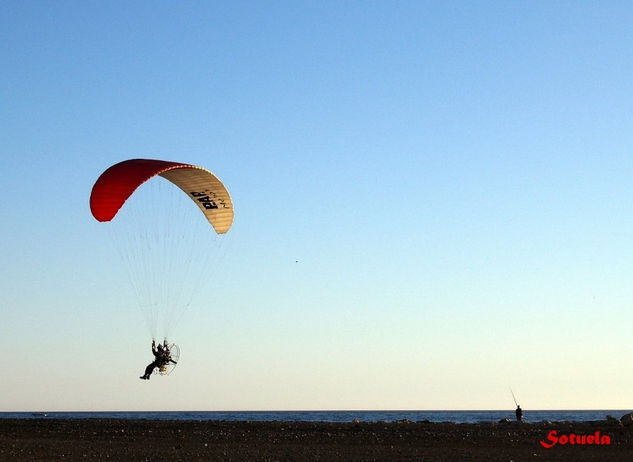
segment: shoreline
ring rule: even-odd
[[[336,460],[395,460],[524,460],[529,459],[554,460],[630,460],[633,453],[633,426],[626,427],[615,421],[517,423],[513,422],[482,423],[418,422],[407,421],[391,422],[343,422],[221,421],[120,419],[57,419],[47,417],[27,419],[0,419],[0,461],[32,460]],[[565,444],[556,444],[548,450],[539,442],[552,443],[548,436],[553,430],[559,436],[567,434]],[[607,435],[610,444],[600,444],[600,439]],[[597,431],[599,438],[594,442]]]
[[[414,422],[427,421],[438,423],[491,423],[506,419],[515,420],[514,410],[360,410],[310,410],[212,411],[83,411],[33,410],[31,411],[0,411],[0,419],[12,418],[19,419],[46,418],[66,419],[87,418],[107,419],[192,420],[208,421],[212,420],[243,421],[332,422],[350,422],[356,419],[362,422],[396,422],[402,420],[409,420]],[[548,421],[587,422],[607,419],[611,416],[621,416],[631,413],[631,410],[602,409],[588,410],[545,410],[531,409],[523,412],[523,421],[533,423],[539,423]]]

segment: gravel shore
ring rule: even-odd
[[[473,461],[495,460],[506,461],[542,460],[547,461],[575,461],[590,460],[633,461],[633,427],[625,427],[606,421],[577,423],[563,422],[530,424],[506,423],[463,424],[419,422],[366,423],[189,421],[94,419],[39,419],[0,419],[0,461],[90,460],[95,461],[166,461],[251,460],[274,461],[334,460],[361,461],[383,460],[450,461],[468,460]],[[539,441],[551,442],[548,436],[554,429],[557,435],[594,435],[607,436],[611,444],[587,444],[592,438],[585,438],[585,444],[558,444],[547,450]]]

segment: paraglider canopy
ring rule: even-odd
[[[225,268],[220,263],[226,249],[227,236],[234,219],[233,203],[227,189],[217,176],[205,168],[186,163],[151,159],[129,159],[111,166],[102,173],[93,186],[90,198],[90,209],[95,219],[102,223],[124,265],[151,337],[171,337],[171,332],[191,304],[199,287],[216,288]],[[204,306],[211,307],[210,297],[206,297]]]
[[[231,227],[233,220],[233,208],[230,196],[226,188],[214,174],[204,168],[189,164],[168,161],[147,159],[132,159],[115,164],[102,173],[93,187],[90,199],[90,206],[93,216],[99,221],[104,222],[112,220],[125,202],[141,184],[153,177],[158,175],[168,180],[177,186],[191,198],[197,205],[218,234],[226,233]]]

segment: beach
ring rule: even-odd
[[[633,459],[633,427],[624,427],[613,421],[518,423],[514,422],[465,424],[400,421],[396,422],[352,422],[346,423],[302,422],[192,421],[112,419],[38,419],[0,419],[0,461],[51,460],[131,460],[144,461],[260,460],[264,461],[341,460],[370,461],[374,460],[475,461],[493,460],[512,461],[534,460],[563,461],[595,460],[624,461]],[[540,440],[551,446],[554,441],[551,435],[556,435],[557,443],[548,449],[542,446]]]

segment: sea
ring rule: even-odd
[[[33,412],[0,412],[0,418],[9,419],[105,419],[211,421],[275,421],[288,422],[292,421],[313,422],[351,422],[355,420],[363,422],[394,422],[399,420],[462,423],[486,423],[497,422],[506,418],[514,420],[514,409],[505,411],[501,410],[467,410],[463,411],[441,410],[402,410],[294,411],[127,411],[105,412],[101,411],[69,412],[55,411]],[[576,422],[605,420],[607,415],[619,418],[632,410],[523,410],[523,420],[535,423],[545,421],[557,422],[570,421]]]

